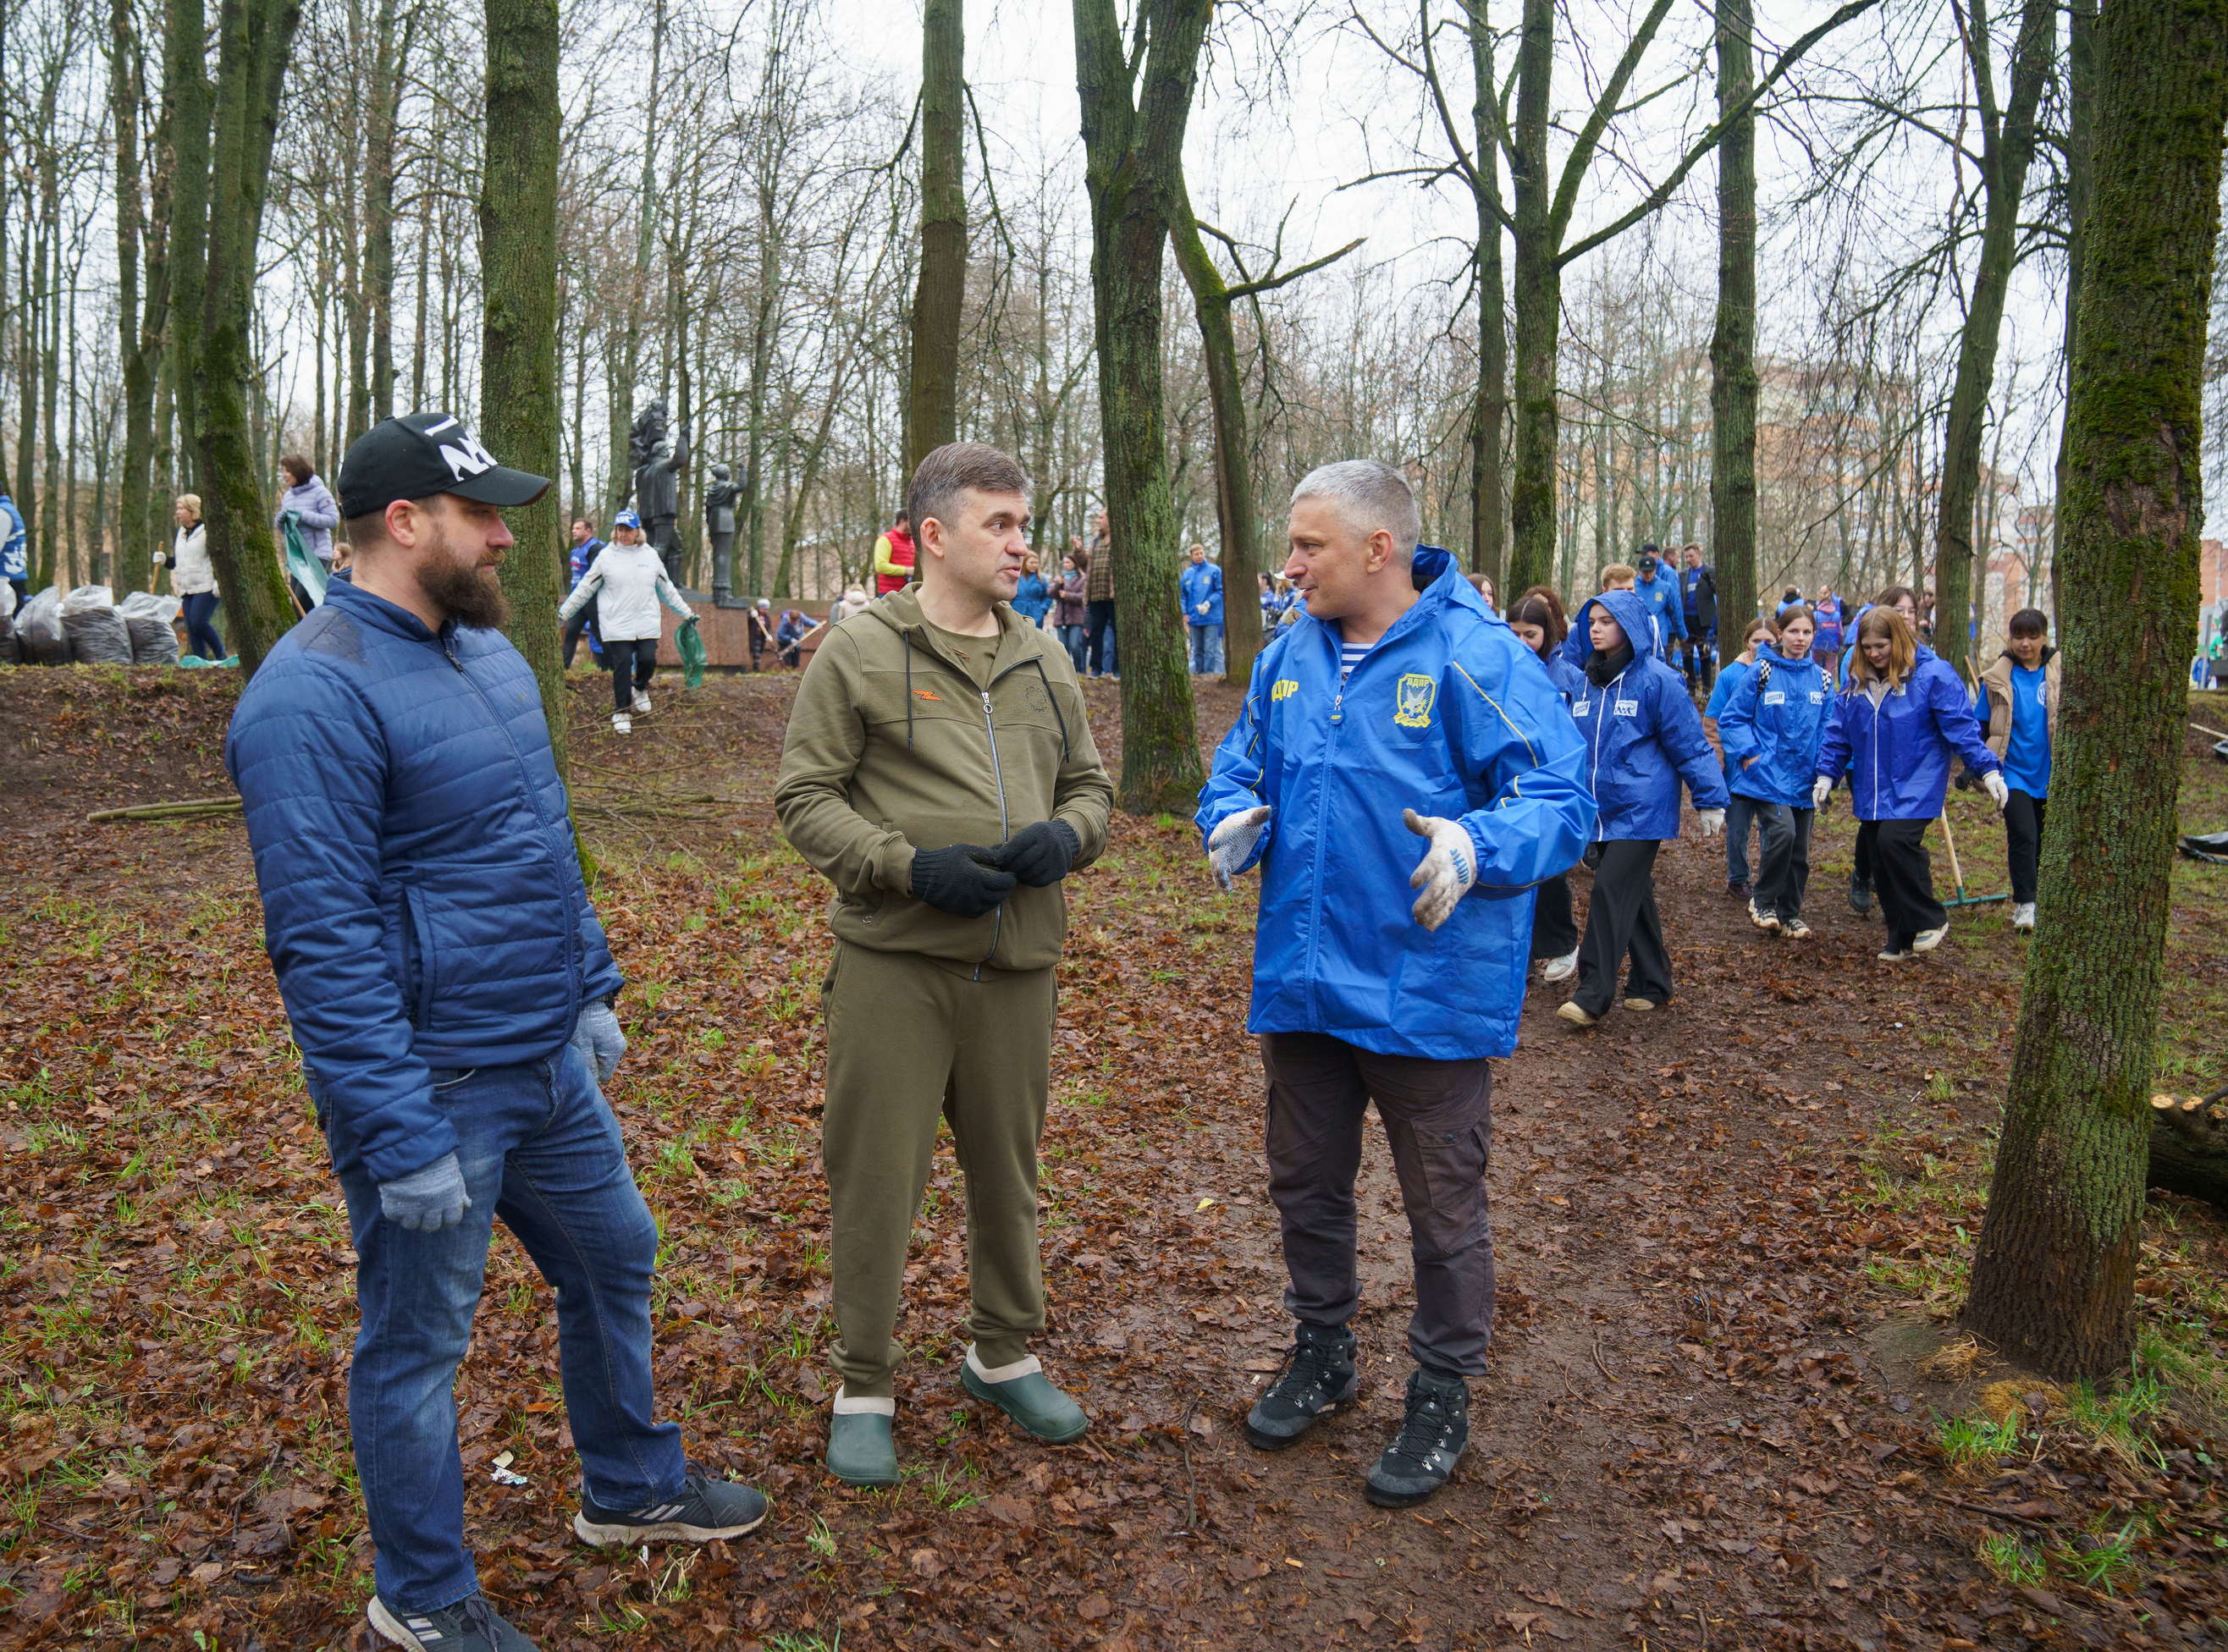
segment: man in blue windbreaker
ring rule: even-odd
[[[1248,1415],[1248,1437],[1264,1450],[1290,1446],[1324,1412],[1353,1401],[1358,1385],[1351,1320],[1357,1308],[1355,1181],[1368,1102],[1385,1121],[1410,1220],[1417,1297],[1407,1341],[1415,1361],[1403,1426],[1367,1478],[1369,1500],[1386,1508],[1418,1503],[1444,1484],[1468,1441],[1468,1381],[1484,1372],[1493,1318],[1494,1270],[1484,1184],[1489,1130],[1489,1058],[1512,1053],[1526,985],[1534,886],[1576,863],[1594,820],[1576,729],[1543,665],[1489,609],[1443,549],[1418,546],[1419,514],[1407,482],[1388,465],[1355,459],[1318,468],[1294,490],[1286,575],[1303,595],[1307,611],[1262,650],[1239,720],[1219,746],[1196,818],[1219,881],[1263,866],[1249,1031],[1263,1035],[1271,1191],[1280,1214],[1296,1344],[1283,1375]]]
[[[1222,570],[1208,559],[1205,545],[1194,544],[1188,548],[1187,562],[1180,573],[1180,586],[1189,643],[1190,671],[1194,675],[1216,675],[1223,671],[1222,643],[1224,633],[1224,586]]]
[[[1634,590],[1646,607],[1653,630],[1653,642],[1659,658],[1668,657],[1673,640],[1683,643],[1687,637],[1684,599],[1676,573],[1664,562],[1655,544],[1642,545]]]
[[[376,1553],[370,1627],[387,1643],[451,1652],[515,1652],[533,1644],[487,1604],[463,1539],[463,1488],[452,1386],[479,1297],[493,1220],[503,1220],[554,1287],[565,1405],[586,1483],[574,1533],[599,1546],[736,1536],[764,1521],[763,1496],[691,1470],[676,1426],[654,1418],[650,1301],[658,1233],[627,1167],[617,1122],[599,1091],[625,1047],[609,1001],[622,983],[584,887],[534,671],[497,628],[508,615],[498,571],[512,540],[500,511],[541,496],[547,481],[500,466],[452,416],[426,413],[382,421],[350,447],[339,481],[355,567],[269,654],[240,696],[225,755],[245,804],[271,958],[348,1209],[361,1317],[348,1401],[355,1462]]]

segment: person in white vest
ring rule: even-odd
[[[662,631],[660,604],[684,620],[694,616],[655,548],[648,544],[637,511],[628,508],[615,517],[611,543],[605,546],[558,611],[565,621],[592,600],[598,604],[598,624],[614,690],[613,733],[624,734],[631,732],[631,717],[652,709],[647,688],[654,673]]]

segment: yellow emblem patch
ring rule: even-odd
[[[1431,676],[1419,674],[1407,674],[1399,678],[1397,688],[1396,724],[1403,727],[1422,728],[1430,727],[1431,711],[1435,701],[1437,683]]]
[[[1300,686],[1296,679],[1281,679],[1272,683],[1271,695],[1272,702],[1281,701],[1296,693]]]

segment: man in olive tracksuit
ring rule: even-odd
[[[1060,879],[1104,850],[1112,796],[1067,655],[1008,606],[1021,574],[1029,517],[1028,478],[1008,456],[979,444],[952,444],[925,458],[907,494],[918,555],[917,580],[834,627],[803,676],[788,727],[775,803],[788,840],[836,886],[830,921],[838,943],[823,995],[829,1041],[823,1153],[830,1186],[838,1390],[830,1429],[829,1470],[850,1484],[894,1483],[894,1329],[911,1230],[929,1174],[939,1118],[949,1119],[966,1186],[972,1315],[962,1383],[1041,1439],[1072,1440],[1088,1426],[1081,1409],[1045,1378],[1027,1342],[1046,1322],[1037,1233],[1037,1146],[1047,1111],[1056,965],[1066,927]]]

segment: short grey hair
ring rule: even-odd
[[[1412,558],[1421,539],[1420,513],[1412,487],[1400,471],[1378,460],[1351,459],[1323,464],[1309,472],[1294,489],[1290,503],[1295,506],[1308,497],[1328,498],[1338,504],[1349,526],[1365,535],[1380,529],[1390,532],[1399,556]]]

